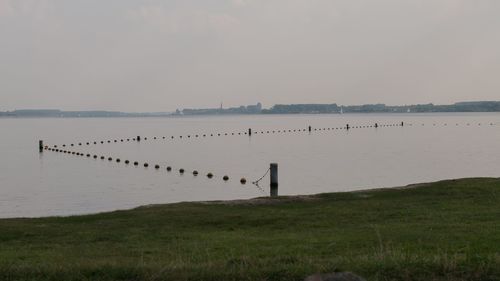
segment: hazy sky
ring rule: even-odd
[[[0,111],[21,108],[100,109],[130,111],[166,111],[189,107],[216,107],[222,102],[227,106],[262,102],[266,108],[276,103],[331,103],[348,104],[371,103],[403,104],[408,103],[447,103],[465,100],[500,100],[500,0],[190,0],[0,0]]]

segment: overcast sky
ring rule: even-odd
[[[197,0],[0,0],[0,110],[27,108],[57,108],[71,110],[99,109],[129,111],[166,111],[190,107],[217,107],[222,101],[225,107],[262,102],[266,108],[276,103],[330,103],[349,104],[372,103],[400,104],[419,103],[446,103],[469,100],[500,100],[500,1],[494,0]]]

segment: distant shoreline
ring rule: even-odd
[[[383,104],[346,105],[328,104],[277,104],[268,109],[263,109],[261,104],[243,106],[228,108],[219,108],[191,109],[187,108],[173,112],[140,112],[136,113],[126,112],[97,110],[79,111],[65,111],[57,109],[24,109],[4,112],[0,112],[0,117],[31,117],[42,118],[46,117],[55,118],[84,118],[88,117],[93,118],[146,117],[168,117],[191,116],[223,116],[246,115],[266,115],[285,114],[289,115],[302,114],[363,114],[382,113],[386,114],[405,113],[477,113],[500,112],[500,101],[480,101],[476,102],[460,102],[449,105],[419,104],[415,105],[403,105],[391,106]]]
[[[207,118],[214,117],[225,117],[248,116],[321,116],[337,116],[352,115],[350,116],[359,115],[384,115],[407,116],[442,114],[475,114],[479,113],[488,114],[500,114],[500,111],[462,111],[458,112],[413,112],[409,113],[395,112],[367,112],[345,113],[341,114],[337,113],[286,113],[264,114],[265,113],[257,114],[219,114],[197,115],[163,115],[153,116],[149,115],[139,116],[135,115],[127,116],[32,116],[0,115],[0,119],[121,119],[144,118],[170,118],[174,119],[179,118],[190,118],[203,117]]]

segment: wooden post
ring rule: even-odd
[[[401,126],[403,127],[404,126],[404,122],[401,122]]]
[[[378,128],[378,123],[375,123],[375,128]]]
[[[43,152],[44,147],[43,146],[43,140],[39,140],[39,151],[42,152]]]
[[[349,124],[347,124],[346,127],[347,130],[351,129],[350,128]]]
[[[309,132],[312,132],[312,126],[309,126],[308,128]]]
[[[270,196],[273,197],[277,197],[278,195],[278,164],[276,163],[271,163],[270,166]]]
[[[248,130],[248,135],[251,136],[252,134],[252,130],[250,127]]]
[[[140,142],[141,141],[141,137],[139,136],[137,136],[137,141]]]

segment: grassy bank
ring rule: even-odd
[[[132,210],[84,216],[62,218],[16,219],[0,220],[0,280],[302,280],[305,276],[317,272],[352,271],[370,280],[500,280],[500,179],[464,179],[425,184],[405,189],[390,189],[350,193],[334,193],[293,200],[284,198],[243,203],[186,203],[145,207]]]

